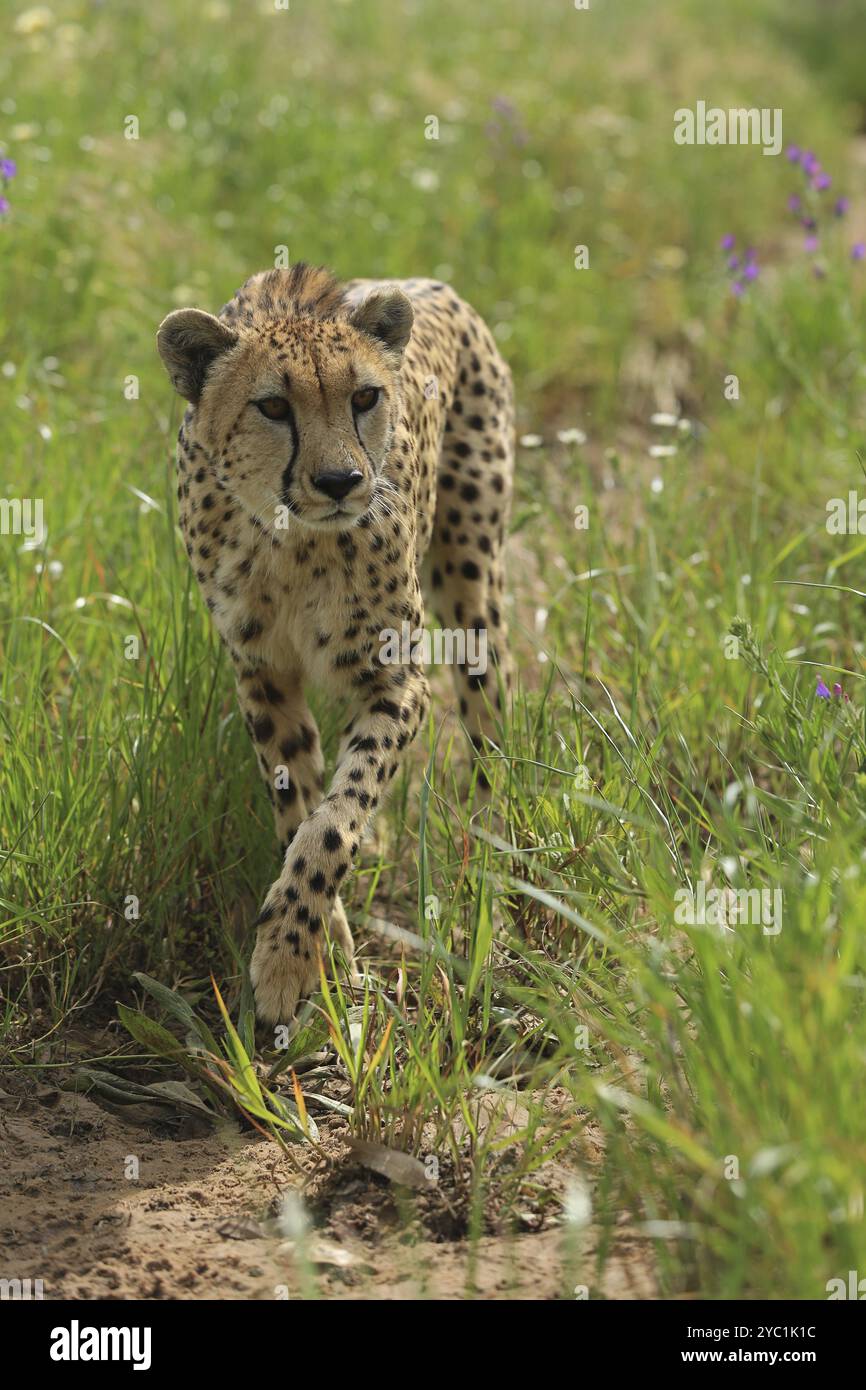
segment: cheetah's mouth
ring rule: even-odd
[[[322,514],[311,514],[311,512],[296,505],[291,508],[291,516],[304,526],[314,530],[335,531],[348,529],[356,525],[367,512],[369,504],[359,509],[346,507],[338,504]]]
[[[374,509],[379,490],[375,483],[370,487],[365,487],[356,491],[347,499],[327,499],[304,495],[292,497],[285,490],[280,499],[293,520],[310,530],[333,532],[350,529],[355,526]]]

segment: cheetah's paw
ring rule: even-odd
[[[264,1022],[273,1025],[290,1023],[299,1002],[315,990],[319,982],[319,956],[317,951],[305,949],[297,952],[289,942],[264,936],[260,931],[250,964],[250,976],[254,990],[257,1016]]]

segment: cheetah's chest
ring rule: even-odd
[[[289,538],[261,531],[246,521],[229,542],[215,549],[207,582],[203,585],[206,601],[220,635],[235,656],[249,665],[263,663],[277,671],[295,669],[300,663],[311,682],[324,687],[352,687],[362,670],[376,671],[384,630],[399,629],[402,621],[420,619],[420,605],[407,538],[392,531],[354,528],[346,532]],[[414,590],[412,603],[407,605],[407,584]]]

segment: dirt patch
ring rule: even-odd
[[[296,1151],[305,1171],[299,1175],[274,1144],[226,1122],[204,1136],[179,1137],[159,1126],[137,1127],[81,1096],[40,1086],[20,1095],[0,1094],[0,1278],[42,1280],[45,1299],[276,1299],[319,1295],[330,1299],[493,1298],[557,1299],[586,1287],[591,1297],[653,1297],[656,1292],[648,1247],[624,1231],[601,1277],[597,1276],[592,1229],[581,1234],[579,1250],[571,1248],[551,1201],[519,1202],[507,1231],[495,1229],[501,1217],[486,1191],[472,1206],[444,1169],[428,1192],[414,1192],[365,1167],[347,1147],[342,1122],[322,1126],[323,1157],[301,1148]]]

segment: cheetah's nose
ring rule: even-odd
[[[342,500],[363,478],[363,473],[357,469],[343,472],[334,471],[321,473],[312,478],[313,486],[334,500]]]

